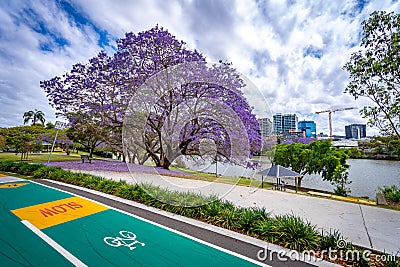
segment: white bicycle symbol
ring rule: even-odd
[[[123,231],[119,231],[119,234],[123,237],[106,237],[103,239],[106,244],[113,247],[117,247],[124,246],[129,247],[130,250],[133,250],[137,247],[134,245],[138,244],[142,246],[142,247],[145,246],[145,243],[140,242],[136,240],[136,235],[133,233],[129,231],[121,230]]]

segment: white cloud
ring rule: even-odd
[[[55,112],[49,105],[45,94],[39,86],[40,80],[48,79],[56,75],[60,75],[71,67],[75,62],[84,61],[98,53],[99,49],[96,37],[97,33],[90,29],[80,29],[69,20],[66,13],[61,10],[53,3],[35,1],[35,5],[25,6],[13,2],[1,4],[0,47],[0,94],[1,98],[0,121],[0,126],[22,125],[22,116],[25,111],[37,108],[46,114],[46,121],[55,121]],[[57,43],[55,38],[61,38],[69,44],[61,48]],[[40,48],[45,45],[52,51],[44,51]]]
[[[98,53],[102,48],[111,54],[116,39],[123,37],[126,32],[137,32],[149,29],[157,24],[166,28],[179,39],[184,40],[190,48],[200,50],[210,61],[226,60],[232,62],[237,69],[251,79],[258,87],[268,102],[273,112],[291,113],[298,112],[300,119],[313,119],[317,121],[318,131],[328,132],[327,118],[313,113],[318,110],[351,106],[363,107],[368,100],[356,100],[343,93],[347,80],[347,73],[341,69],[359,43],[360,22],[376,9],[400,12],[400,4],[389,0],[371,1],[365,4],[355,0],[339,1],[282,1],[278,0],[246,1],[177,0],[173,1],[153,0],[130,1],[94,0],[79,1],[72,0],[66,4],[62,2],[36,1],[23,4],[15,0],[0,4],[0,103],[2,107],[0,115],[0,126],[10,126],[22,123],[22,113],[29,109],[38,108],[45,112],[48,120],[54,120],[54,111],[47,105],[47,100],[38,83],[69,70],[72,64],[86,61]],[[344,125],[355,122],[365,122],[355,110],[334,114],[334,132],[344,134]],[[64,7],[69,6],[79,13],[79,19]],[[98,44],[106,38],[109,46]],[[58,46],[59,40],[67,42],[62,46]],[[43,45],[49,46],[49,51],[44,51]]]

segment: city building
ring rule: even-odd
[[[285,114],[283,117],[283,131],[284,133],[291,132],[297,132],[298,118],[296,114]]]
[[[282,133],[283,131],[283,117],[281,113],[276,113],[278,114],[273,115],[273,132],[276,133]]]
[[[274,115],[273,116],[273,132],[276,133],[283,133],[296,132],[297,130],[298,119],[296,114],[284,114],[278,113]]]
[[[271,136],[272,132],[272,122],[270,118],[261,118],[257,120],[259,121],[258,122],[260,127],[260,134],[262,138],[269,137]]]
[[[299,122],[298,123],[298,132],[303,132],[305,133],[305,137],[309,137],[316,138],[317,134],[316,133],[316,123],[313,121],[308,121],[304,120]]]
[[[348,139],[358,139],[365,138],[366,136],[366,125],[364,124],[350,124],[352,125],[345,126],[345,138]]]

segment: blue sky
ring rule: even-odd
[[[103,49],[111,54],[115,48],[115,40],[124,36],[126,32],[137,32],[147,30],[158,24],[167,29],[179,39],[184,40],[190,48],[200,50],[212,63],[222,59],[230,62],[256,85],[263,95],[273,113],[297,113],[300,119],[311,119],[317,121],[317,132],[328,132],[327,114],[315,115],[314,111],[345,107],[361,107],[370,103],[365,99],[355,100],[350,96],[343,93],[349,75],[341,68],[349,58],[351,53],[359,49],[361,23],[372,11],[381,10],[400,12],[399,1],[383,0],[368,1],[282,0],[217,1],[209,0],[142,0],[128,0],[12,1],[0,1],[0,127],[21,125],[23,112],[37,108],[45,112],[47,121],[55,121],[54,111],[50,106],[44,93],[39,86],[39,82],[62,74],[70,69],[76,62],[85,62]],[[344,126],[351,123],[365,123],[356,109],[335,114],[333,118],[334,133],[344,134]],[[376,133],[372,128],[367,134]]]

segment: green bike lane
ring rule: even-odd
[[[69,266],[77,265],[86,266],[259,266],[263,264],[253,260],[207,243],[176,231],[95,202],[90,200],[25,180],[9,177],[0,177],[0,199],[1,207],[0,214],[1,218],[0,223],[1,234],[0,243],[0,262],[2,266],[42,266],[46,265]]]

